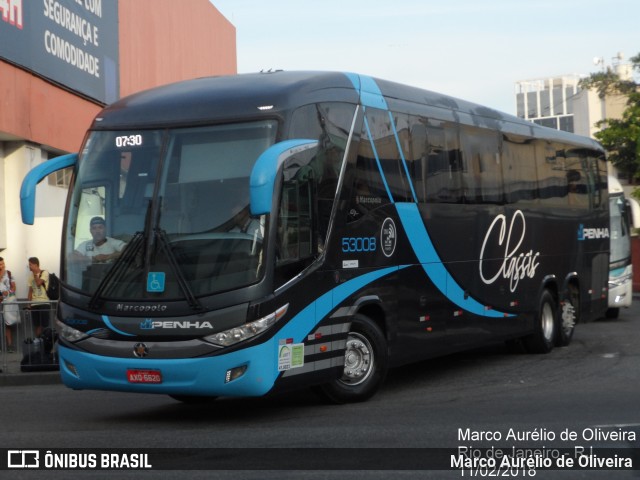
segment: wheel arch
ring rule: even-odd
[[[365,315],[375,322],[382,331],[388,342],[390,329],[388,323],[388,317],[383,306],[383,301],[376,295],[371,296],[360,297],[354,304],[352,315],[358,314]]]
[[[546,275],[542,280],[539,287],[536,298],[539,299],[542,295],[545,290],[548,290],[554,298],[557,303],[559,301],[560,289],[558,279],[555,275]]]

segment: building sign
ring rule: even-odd
[[[71,89],[104,103],[111,103],[119,98],[119,71],[118,2],[113,0],[0,0],[0,57],[59,83]]]

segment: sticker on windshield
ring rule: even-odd
[[[149,272],[147,280],[147,292],[155,293],[159,293],[164,292],[165,288],[165,272]]]

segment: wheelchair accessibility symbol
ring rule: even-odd
[[[165,288],[165,272],[149,272],[147,280],[147,292],[155,293],[164,292]]]

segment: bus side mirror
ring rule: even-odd
[[[73,166],[77,163],[78,158],[78,154],[74,153],[57,157],[42,163],[32,169],[25,177],[22,183],[20,193],[20,200],[22,220],[24,224],[33,225],[35,213],[35,198],[36,186],[47,176],[59,170]]]
[[[640,203],[632,198],[627,199],[628,205],[627,211],[629,212],[630,220],[630,224],[632,228],[640,228]]]
[[[275,183],[277,177],[277,173],[284,162],[290,157],[303,151],[316,147],[318,144],[317,140],[303,139],[296,139],[292,140],[287,140],[273,145],[263,152],[258,158],[252,170],[250,177],[250,208],[251,214],[255,216],[272,213],[272,207]]]

